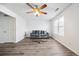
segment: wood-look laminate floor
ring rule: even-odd
[[[25,39],[17,43],[8,43],[0,44],[0,56],[76,56],[76,54],[75,54],[71,51],[59,43],[53,39],[47,39],[43,41],[41,40],[40,44],[39,42],[33,42],[37,40],[35,40],[31,41],[33,40],[26,38],[28,39]]]

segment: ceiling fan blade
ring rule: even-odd
[[[41,14],[48,14],[46,12],[40,11]]]
[[[35,8],[28,3],[26,3],[27,5],[33,9]]]
[[[48,6],[45,4],[41,6],[40,9],[43,9]]]

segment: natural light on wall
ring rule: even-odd
[[[54,33],[59,35],[64,36],[64,16],[62,16],[58,18],[54,21]]]

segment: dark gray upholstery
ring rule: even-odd
[[[33,38],[49,38],[49,36],[48,32],[41,30],[33,30],[31,34],[30,32],[30,37]]]

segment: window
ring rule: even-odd
[[[64,16],[61,16],[61,17],[55,20],[54,23],[54,33],[59,35],[64,36]]]
[[[64,16],[63,16],[59,18],[59,27],[58,25],[59,29],[59,35],[65,36],[64,35]]]
[[[54,33],[57,34],[58,34],[58,22],[57,18],[54,22]]]

